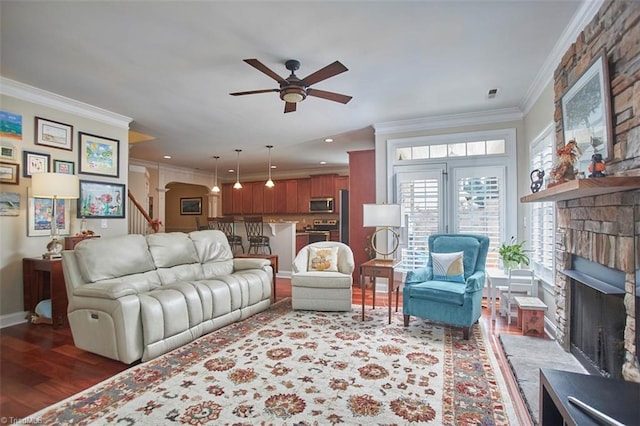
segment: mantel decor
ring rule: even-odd
[[[586,172],[594,154],[600,154],[605,162],[610,160],[613,152],[613,132],[611,120],[610,89],[607,55],[602,52],[582,75],[562,97],[562,119],[565,145],[574,139],[582,153],[578,159],[577,166],[578,171]]]

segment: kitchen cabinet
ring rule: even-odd
[[[298,202],[297,213],[309,213],[310,188],[310,178],[305,178],[303,179],[298,179],[297,186],[297,196]]]
[[[333,174],[327,174],[325,175],[315,175],[310,177],[311,184],[311,188],[310,192],[311,198],[326,198],[335,196],[335,191],[334,182],[337,175]]]
[[[309,201],[312,197],[311,187],[313,178],[301,178],[275,181],[275,188],[266,188],[263,181],[249,182],[242,182],[243,187],[239,190],[233,189],[233,183],[222,184],[222,215],[281,214],[309,214]],[[317,194],[329,194],[315,197],[326,198],[331,197],[337,200],[340,189],[349,189],[349,176],[327,175],[317,175],[322,177],[316,183]]]

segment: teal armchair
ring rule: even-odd
[[[468,339],[471,326],[477,322],[481,315],[482,301],[482,294],[486,278],[485,267],[489,244],[489,238],[485,236],[466,234],[433,234],[428,238],[429,254],[427,266],[409,271],[406,278],[403,291],[403,311],[405,328],[409,325],[410,315],[463,328],[463,339]]]

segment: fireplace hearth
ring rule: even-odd
[[[624,303],[625,284],[625,273],[574,255],[573,269],[562,271],[571,278],[570,333],[570,348],[572,353],[591,374],[598,374],[605,377],[620,378],[624,359],[624,334],[626,315]]]

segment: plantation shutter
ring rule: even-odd
[[[505,172],[504,166],[490,166],[488,167],[470,167],[454,169],[454,192],[454,214],[455,226],[453,232],[460,233],[486,235],[490,240],[489,251],[486,264],[486,268],[498,268],[498,250],[501,242],[505,240],[504,225],[506,221],[505,214],[504,180]]]
[[[536,274],[544,279],[548,282],[553,282],[552,276],[553,264],[554,238],[555,219],[554,202],[536,202],[531,204],[531,222],[528,248],[532,251],[529,254],[533,268]],[[532,144],[531,151],[531,170],[539,169],[544,171],[548,174],[552,167],[553,163],[553,135],[550,130],[546,135]]]
[[[397,173],[398,189],[397,193],[405,222],[403,236],[400,247],[401,258],[402,262],[398,269],[409,270],[426,266],[428,258],[428,235],[439,232],[443,229],[443,169],[432,167],[429,171],[419,172]]]

